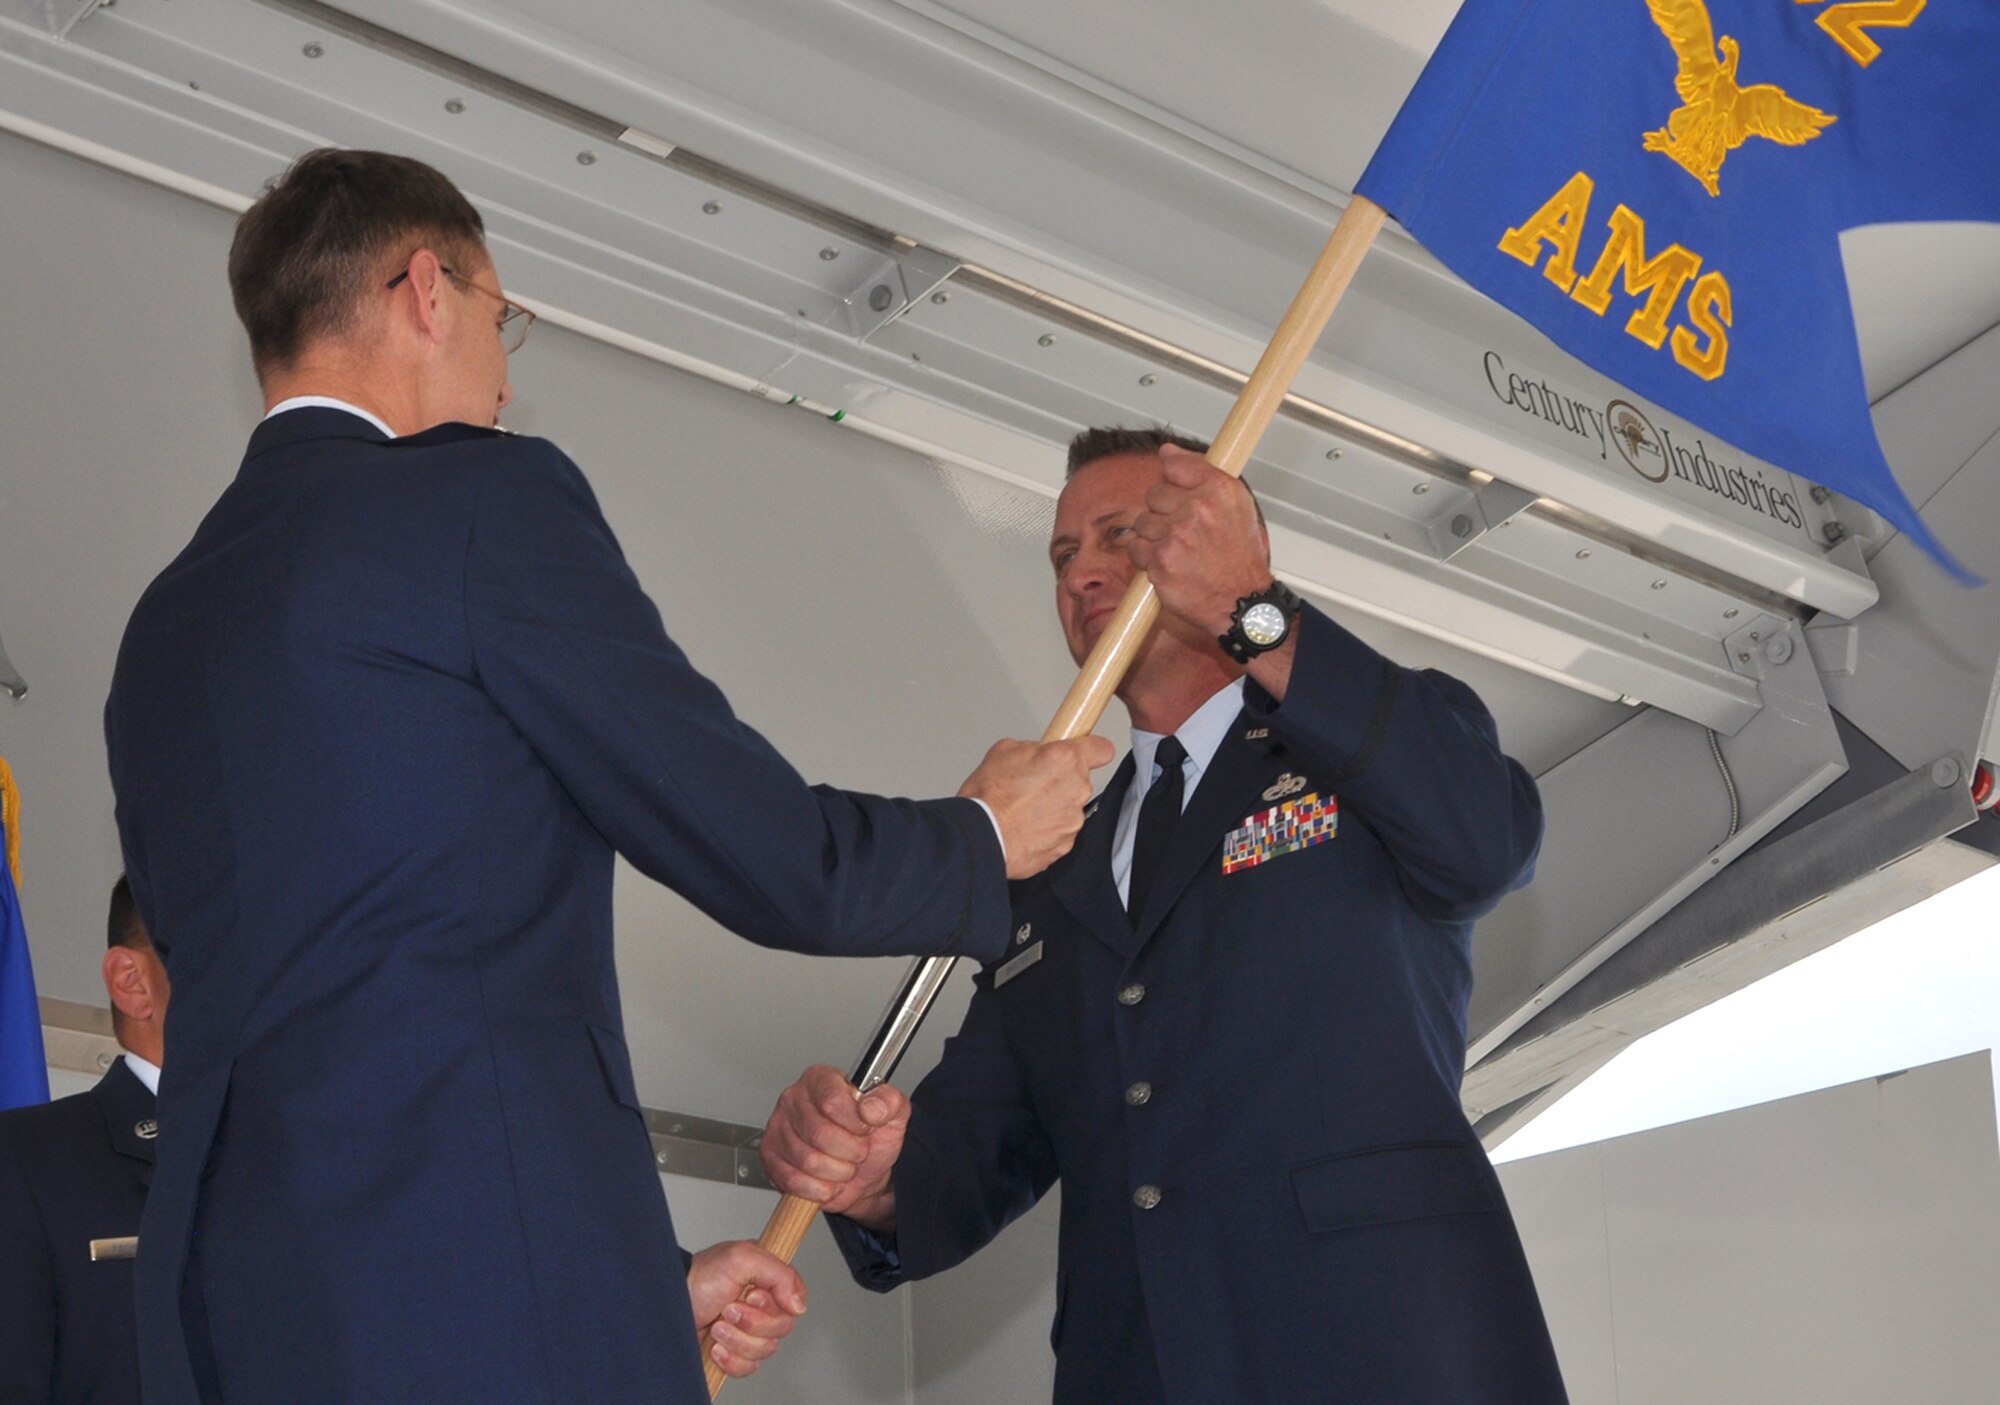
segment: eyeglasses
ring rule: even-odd
[[[458,274],[453,270],[440,264],[440,272],[464,287],[493,298],[501,304],[503,310],[497,324],[504,352],[510,355],[520,348],[536,319],[536,314],[507,298],[499,292]],[[384,286],[393,290],[408,279],[410,271],[406,268]]]

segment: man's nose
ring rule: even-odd
[[[1122,553],[1094,549],[1081,552],[1071,561],[1064,580],[1065,588],[1080,599],[1120,582],[1129,574],[1130,562]]]

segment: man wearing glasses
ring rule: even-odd
[[[805,1302],[797,1275],[749,1243],[681,1255],[655,1173],[621,1029],[610,925],[614,852],[755,942],[814,953],[998,955],[1009,937],[1006,879],[1035,873],[1069,848],[1107,743],[998,744],[953,800],[897,801],[808,786],[670,642],[575,465],[545,440],[501,435],[494,422],[511,398],[507,360],[533,319],[502,294],[477,213],[445,177],[421,163],[377,152],[316,151],[299,160],[238,222],[228,274],[268,407],[235,480],[136,608],[121,649],[105,721],[121,838],[137,902],[175,984],[155,1173],[136,1261],[141,1373],[149,1402],[705,1402],[695,1329],[712,1328],[718,1364],[740,1376],[772,1352]]]

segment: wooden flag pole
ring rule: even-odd
[[[1254,448],[1284,400],[1386,218],[1383,208],[1357,195],[1350,202],[1213,441],[1207,459],[1223,472],[1239,478]],[[1135,575],[1116,615],[1092,651],[1041,739],[1045,742],[1070,739],[1091,733],[1157,618],[1160,606],[1144,572]],[[774,1210],[758,1243],[787,1264],[792,1261],[819,1210],[816,1202],[784,1194]],[[727,1377],[708,1354],[712,1343],[705,1332],[700,1343],[712,1400]],[[862,1093],[886,1078],[901,1050],[899,1045],[865,1087],[866,1072],[857,1071],[856,1085]],[[916,984],[940,963],[947,972],[955,957],[926,958],[906,984]],[[942,984],[941,972],[929,984]],[[905,1044],[914,1023],[902,1035]]]

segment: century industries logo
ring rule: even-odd
[[[1652,485],[1684,484],[1797,530],[1805,530],[1805,518],[1794,483],[1783,473],[1767,479],[1764,468],[1721,460],[1698,432],[1658,425],[1633,402],[1617,398],[1599,408],[1525,368],[1509,366],[1498,351],[1486,350],[1481,361],[1485,381],[1497,402],[1560,433],[1569,448],[1587,453],[1594,447],[1601,462],[1611,463],[1614,452],[1637,475]]]
[[[1671,465],[1661,436],[1644,414],[1626,400],[1614,400],[1605,408],[1610,440],[1629,467],[1641,477],[1652,483],[1663,483],[1671,472]]]

